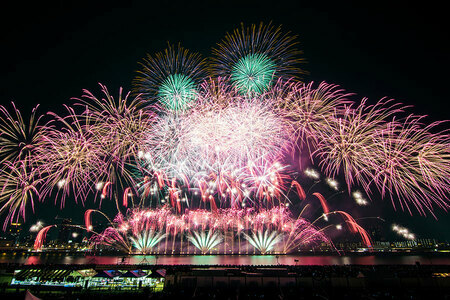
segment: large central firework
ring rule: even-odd
[[[258,161],[274,162],[282,153],[282,149],[288,144],[288,130],[278,116],[268,109],[265,105],[258,101],[249,101],[247,102],[237,102],[226,107],[215,106],[208,103],[197,110],[181,115],[168,114],[161,117],[155,126],[149,131],[147,139],[142,142],[144,151],[141,155],[149,157],[148,161],[153,167],[164,170],[173,177],[178,177],[184,174],[194,178],[195,174],[202,171],[230,171],[241,168]]]
[[[447,210],[449,206],[450,160],[449,136],[440,122],[424,125],[424,117],[406,113],[407,108],[386,98],[369,105],[367,99],[357,102],[336,86],[325,83],[316,85],[299,81],[301,59],[295,37],[282,33],[281,28],[263,24],[235,30],[214,48],[212,58],[208,60],[179,46],[170,46],[164,51],[143,60],[134,83],[133,95],[123,96],[121,91],[115,100],[102,85],[103,98],[98,98],[88,91],[67,108],[67,116],[47,115],[51,119],[46,123],[33,111],[30,121],[25,123],[21,114],[13,105],[14,115],[1,106],[0,163],[1,212],[6,212],[5,228],[10,222],[25,217],[26,209],[34,207],[34,200],[43,201],[52,197],[62,204],[69,195],[82,201],[90,197],[114,200],[118,214],[111,219],[99,210],[87,210],[85,229],[92,234],[93,245],[105,245],[129,253],[285,253],[324,242],[333,247],[325,231],[331,226],[320,223],[336,215],[370,247],[370,238],[361,226],[345,211],[331,211],[322,193],[305,193],[300,175],[305,174],[318,183],[323,175],[304,166],[315,165],[325,176],[327,185],[338,193],[354,194],[358,204],[368,204],[358,189],[363,189],[368,198],[391,198],[394,207],[422,214],[433,213],[435,206]],[[317,199],[323,211],[312,223],[300,210],[310,199]],[[101,213],[108,221],[108,228],[97,233],[91,225],[92,212]],[[51,225],[39,232],[35,248],[40,248]],[[335,178],[343,178],[347,186],[341,189]]]

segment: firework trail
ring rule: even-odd
[[[306,195],[303,189],[299,183],[295,180],[293,180],[291,186],[295,186],[297,193],[298,197],[299,195],[300,200],[304,200],[306,199]]]
[[[56,225],[50,225],[43,228],[38,232],[34,245],[34,250],[40,250],[44,244],[45,242],[46,236],[48,232],[52,227],[56,227]]]
[[[110,224],[112,223],[108,216],[104,213],[98,210],[93,209],[89,209],[85,211],[84,215],[85,227],[87,232],[89,232],[93,230],[92,221],[92,215],[94,212],[103,215],[109,223]]]
[[[339,214],[343,217],[349,228],[351,232],[355,233],[359,233],[363,242],[368,248],[372,248],[372,242],[369,235],[364,228],[359,225],[351,215],[346,212],[342,211],[335,211],[328,214]]]
[[[313,196],[317,197],[317,200],[318,198],[320,202],[323,210],[324,214],[328,214],[329,212],[328,204],[327,204],[326,200],[323,196],[323,195],[317,192],[316,192],[312,194],[314,195]]]

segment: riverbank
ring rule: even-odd
[[[135,299],[285,299],[393,299],[440,299],[450,296],[450,265],[422,265],[420,263],[412,265],[355,265],[333,266],[244,266],[230,265],[218,266],[188,265],[80,265],[37,265],[19,267],[23,275],[27,269],[42,270],[48,274],[52,271],[59,274],[61,270],[70,271],[89,269],[95,270],[94,274],[98,274],[105,270],[121,272],[144,269],[149,275],[158,270],[165,287],[159,291],[149,287],[140,287],[127,288],[120,275],[106,280],[106,285],[99,290],[98,286],[75,287],[48,285],[43,284],[32,286],[13,286],[2,283],[1,298],[22,299],[25,289],[29,289],[33,294],[44,299],[56,299],[64,297],[64,299],[122,299],[129,296]],[[15,265],[1,264],[2,276],[7,273],[17,277],[18,272]],[[95,275],[85,280],[92,281]],[[60,282],[67,279],[54,279]]]
[[[0,263],[15,263],[28,265],[47,264],[111,264],[151,264],[174,265],[276,265],[280,264],[285,265],[377,265],[402,264],[411,265],[416,263],[436,265],[450,265],[450,253],[446,252],[435,252],[431,253],[379,253],[375,254],[371,253],[353,253],[350,255],[341,255],[325,253],[319,254],[308,253],[285,255],[144,255],[92,255],[55,253],[34,253],[0,254]]]

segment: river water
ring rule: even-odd
[[[160,255],[156,256],[152,255],[145,256],[137,255],[123,257],[121,256],[91,256],[59,254],[36,254],[32,255],[24,254],[8,254],[4,253],[0,255],[0,263],[43,264],[147,264],[152,265],[156,264],[165,265],[275,265],[279,264],[284,265],[345,265],[349,264],[364,265],[403,264],[414,264],[419,261],[422,264],[450,265],[450,253],[422,254],[418,255],[398,254],[354,255],[282,255],[278,256],[272,255],[193,255],[189,256],[175,255]]]

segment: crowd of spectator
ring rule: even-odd
[[[272,272],[289,276],[310,278],[320,283],[312,286],[264,287],[246,287],[228,288],[206,287],[185,287],[181,286],[165,288],[163,292],[155,292],[148,288],[143,288],[134,292],[114,290],[100,292],[85,290],[69,290],[53,291],[31,290],[35,295],[43,299],[76,299],[80,300],[125,299],[130,296],[133,300],[146,299],[205,299],[209,300],[232,299],[352,299],[450,299],[450,283],[447,287],[437,285],[432,288],[425,288],[419,284],[406,287],[393,284],[386,286],[382,282],[392,283],[401,278],[432,279],[438,277],[450,276],[450,265],[425,265],[417,263],[413,265],[344,265],[310,266],[301,265],[295,266],[236,266],[232,265],[214,266],[204,266],[182,265],[171,266],[159,265],[145,265],[146,268],[165,268],[167,277],[179,273],[194,273],[196,269],[209,270],[225,270],[229,276],[241,276],[245,274],[264,274]],[[328,283],[332,278],[364,278],[368,280],[372,280],[375,284],[349,288],[337,288]],[[24,299],[25,289],[9,290],[6,285],[2,285],[0,299]],[[51,268],[66,268],[74,270],[82,268],[104,269],[109,267],[122,268],[123,266],[114,265],[108,266],[91,264],[93,265],[46,265],[40,267]],[[0,264],[0,270],[12,270],[23,266],[15,264]],[[139,268],[139,265],[134,265],[129,268]],[[450,281],[450,277],[446,278]]]

